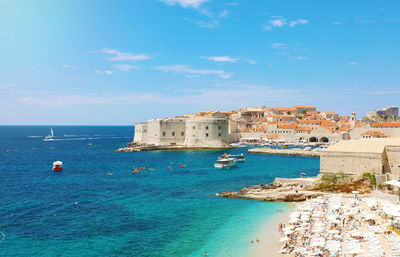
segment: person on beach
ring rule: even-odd
[[[205,256],[207,256],[207,252],[205,250],[204,255]]]

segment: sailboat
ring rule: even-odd
[[[54,137],[53,130],[51,127],[50,134],[45,137],[47,139],[53,138]]]

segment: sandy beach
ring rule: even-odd
[[[400,215],[400,211],[396,206],[399,200],[397,196],[379,191],[375,191],[369,194],[360,195],[356,194],[326,194],[321,197],[292,205],[290,212],[278,213],[275,219],[271,220],[262,227],[256,236],[263,239],[257,246],[257,256],[365,256],[400,256],[400,236],[393,231],[391,217],[394,221]],[[284,228],[278,233],[279,224],[285,224]],[[283,247],[286,243],[287,248]]]

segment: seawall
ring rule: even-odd
[[[296,156],[315,157],[320,157],[321,154],[320,151],[314,151],[300,150],[286,149],[282,149],[262,148],[254,148],[247,151],[250,153],[266,154],[277,155],[287,155]]]

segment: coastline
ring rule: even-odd
[[[273,257],[281,257],[286,255],[278,254],[278,252],[283,244],[278,241],[281,237],[278,231],[279,224],[288,222],[290,213],[300,208],[303,203],[295,203],[287,202],[287,208],[281,212],[277,213],[275,217],[266,220],[264,225],[260,229],[260,230],[255,233],[255,238],[262,238],[261,244],[257,245],[256,250],[255,257],[262,257],[266,256]]]

